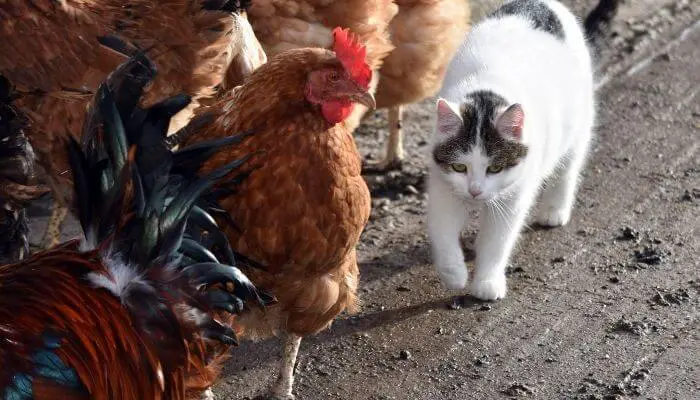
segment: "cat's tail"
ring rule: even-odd
[[[588,15],[585,20],[584,25],[585,32],[589,40],[596,57],[600,56],[601,45],[608,34],[611,23],[617,14],[619,7],[623,0],[599,0],[598,4]]]

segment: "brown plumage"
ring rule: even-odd
[[[46,170],[57,203],[46,239],[51,244],[58,240],[60,220],[70,195],[70,172],[64,149],[69,137],[78,137],[83,124],[87,105],[98,84],[123,60],[124,56],[100,44],[97,37],[115,34],[140,48],[148,49],[160,72],[142,100],[142,105],[147,107],[167,97],[184,92],[194,97],[194,101],[172,121],[172,131],[186,124],[199,98],[211,95],[214,87],[221,83],[230,60],[234,60],[241,49],[240,24],[246,21],[231,14],[240,11],[236,2],[191,0],[137,0],[126,3],[120,0],[37,0],[29,2],[22,0],[8,0],[0,4],[0,71],[22,95],[15,103],[21,111],[26,113],[30,121],[26,133],[37,154],[41,166]]]
[[[357,305],[356,292],[359,275],[355,247],[369,216],[370,198],[368,189],[361,175],[361,162],[351,133],[343,123],[329,122],[325,116],[337,115],[323,104],[350,99],[370,106],[373,101],[367,90],[349,81],[343,66],[333,52],[320,49],[300,49],[281,53],[259,68],[234,93],[196,114],[193,125],[201,118],[211,119],[193,132],[191,141],[219,138],[231,131],[253,131],[251,137],[235,148],[223,150],[205,163],[203,173],[250,152],[261,152],[250,166],[250,174],[234,192],[223,196],[219,202],[236,222],[239,229],[230,228],[225,231],[235,250],[265,265],[265,270],[245,270],[255,284],[275,295],[280,304],[261,312],[254,311],[241,315],[236,323],[242,327],[244,337],[260,338],[279,333],[287,333],[281,375],[271,394],[276,398],[292,399],[293,368],[301,336],[313,334],[329,326],[334,318],[343,310],[354,311]],[[347,115],[349,108],[339,114]]]

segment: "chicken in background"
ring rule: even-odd
[[[382,67],[379,72],[380,78],[376,94],[377,108],[388,108],[389,134],[384,158],[377,162],[367,163],[367,170],[382,171],[400,169],[404,157],[401,125],[404,106],[434,96],[442,86],[447,66],[453,57],[468,31],[470,18],[470,7],[469,0],[394,0],[399,8],[398,14],[391,22],[389,29],[391,41],[395,48],[385,59]]]
[[[8,81],[0,75],[0,264],[19,261],[29,254],[29,247],[27,217],[25,208],[28,202],[45,193],[47,189],[35,185],[35,168],[33,151],[24,133],[26,118],[12,105],[13,93]]]
[[[359,277],[355,247],[368,220],[370,211],[370,194],[361,174],[361,161],[351,132],[343,123],[351,114],[355,103],[374,108],[374,99],[370,92],[372,71],[366,60],[366,49],[348,31],[337,28],[334,33],[333,51],[317,48],[288,50],[272,57],[249,76],[244,84],[213,105],[199,109],[191,124],[190,143],[226,137],[229,132],[255,132],[238,146],[222,150],[208,161],[201,172],[206,173],[252,152],[260,153],[248,166],[246,179],[234,190],[220,189],[219,204],[238,225],[224,228],[233,249],[265,265],[265,270],[249,268],[243,269],[253,282],[276,297],[280,303],[263,311],[256,308],[241,314],[234,323],[242,329],[242,338],[258,339],[280,334],[284,336],[283,358],[279,378],[270,391],[275,399],[292,399],[293,373],[301,338],[328,328],[335,317],[345,310],[352,312],[357,308],[356,293]]]
[[[149,50],[160,72],[148,89],[140,104],[146,108],[165,98],[181,93],[192,95],[194,101],[173,119],[170,130],[175,131],[187,122],[200,99],[212,95],[214,88],[222,82],[226,70],[240,69],[237,76],[246,76],[258,61],[253,50],[262,51],[254,36],[243,34],[250,29],[239,0],[174,0],[163,2],[148,0],[136,0],[126,3],[121,0],[7,0],[0,3],[0,75],[6,77],[19,95],[13,104],[29,119],[25,132],[38,157],[38,163],[47,172],[47,180],[54,197],[53,209],[42,245],[49,247],[59,242],[61,224],[66,215],[70,197],[71,178],[65,146],[69,138],[78,135],[83,126],[87,105],[100,82],[125,59],[124,55],[100,44],[115,34],[140,48]]]
[[[440,89],[446,68],[468,30],[470,14],[469,0],[337,0],[332,2],[315,0],[293,0],[281,2],[274,0],[253,0],[249,12],[249,20],[269,57],[291,48],[315,47],[330,48],[332,44],[331,29],[336,26],[346,27],[358,34],[367,47],[367,60],[374,73],[372,93],[376,90],[377,108],[389,108],[389,136],[385,158],[380,161],[366,164],[369,170],[386,170],[400,167],[403,156],[401,125],[403,105],[422,100],[433,95]],[[359,105],[345,122],[351,132],[358,126],[367,109]]]
[[[233,329],[211,317],[216,310],[234,314],[249,306],[248,301],[263,306],[271,302],[236,268],[218,261],[203,244],[183,235],[183,231],[203,218],[211,219],[205,209],[194,207],[214,183],[243,162],[230,163],[201,178],[196,177],[197,163],[169,152],[163,143],[170,117],[188,104],[188,98],[181,96],[166,100],[145,110],[135,107],[144,87],[156,71],[147,58],[137,54],[111,75],[108,83],[100,87],[87,123],[83,149],[71,138],[69,148],[78,213],[85,237],[33,255],[22,263],[0,266],[0,397],[4,399],[199,399],[199,393],[190,391],[190,379],[209,372],[207,354],[202,350],[207,342],[236,343]],[[181,151],[204,158],[237,138],[228,138]]]

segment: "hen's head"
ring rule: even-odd
[[[329,62],[324,63],[309,73],[305,88],[305,96],[310,103],[320,105],[323,116],[329,123],[334,124],[341,122],[347,118],[351,112],[354,103],[359,103],[371,108],[375,108],[375,101],[373,95],[368,91],[372,75],[372,72],[365,59],[366,49],[352,33],[346,29],[336,28],[333,32],[335,57]]]

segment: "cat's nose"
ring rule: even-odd
[[[483,193],[483,191],[479,189],[475,188],[471,188],[470,187],[469,192],[472,196],[476,198],[477,197]]]

